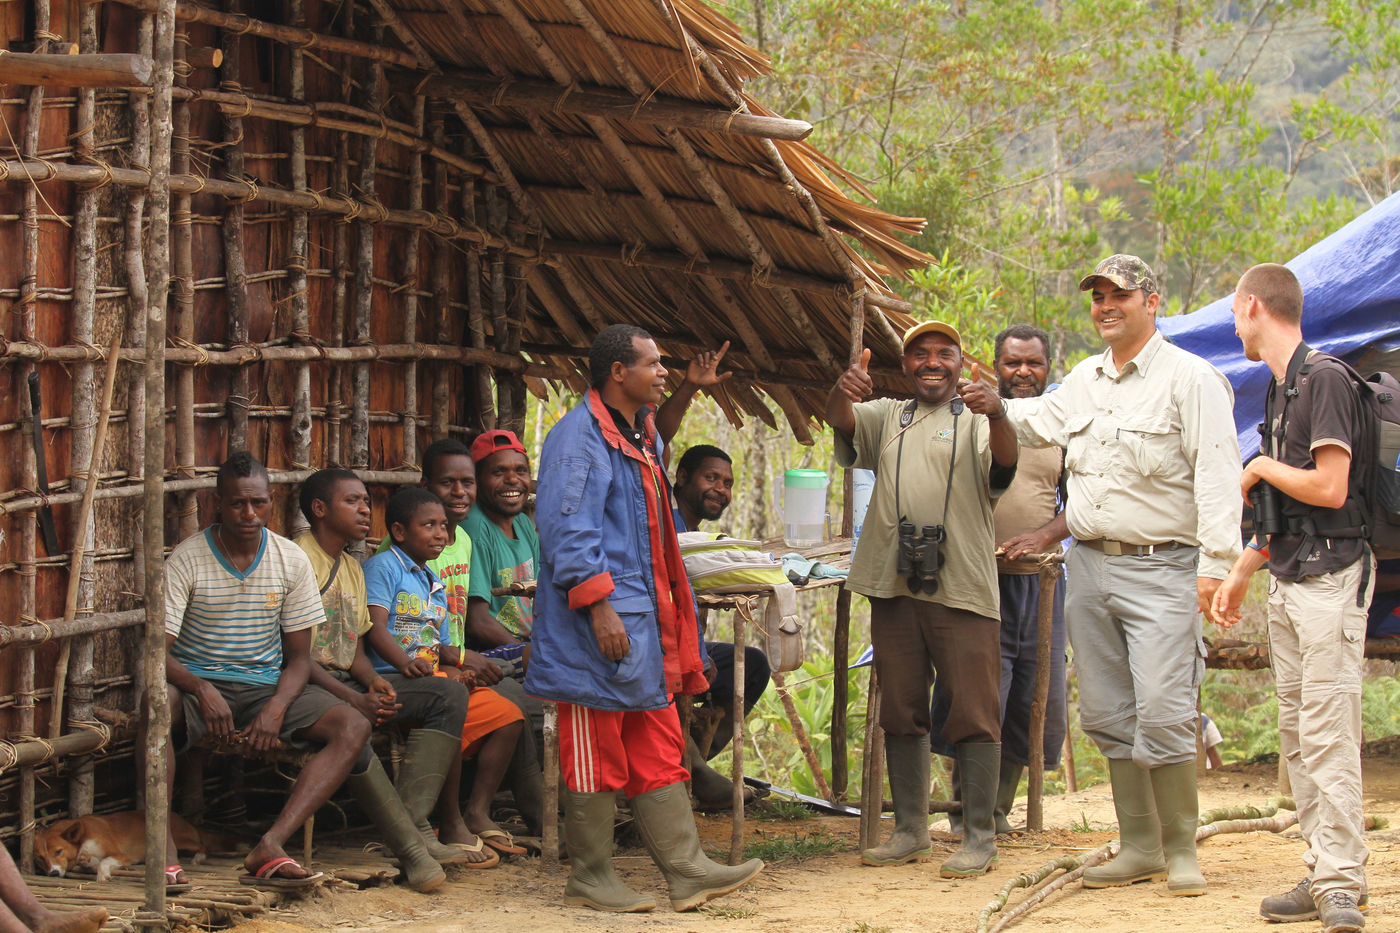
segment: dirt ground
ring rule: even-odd
[[[314,930],[386,933],[457,933],[465,927],[511,931],[602,933],[606,931],[724,931],[833,931],[837,933],[892,933],[976,930],[978,913],[1016,873],[1032,870],[1058,856],[1091,850],[1115,837],[1111,797],[1107,784],[1045,800],[1047,831],[1002,842],[999,869],[976,881],[944,881],[936,874],[941,857],[952,849],[944,822],[935,822],[935,837],[944,839],[929,863],[882,869],[859,866],[856,854],[856,820],[823,816],[797,821],[748,820],[746,829],[752,842],[816,834],[841,840],[836,852],[802,861],[771,864],[754,884],[695,913],[677,914],[663,908],[649,914],[609,915],[561,906],[563,869],[551,874],[535,862],[512,862],[492,871],[471,872],[432,896],[382,888],[359,891],[342,886],[235,928],[238,933],[302,933]],[[1168,898],[1163,884],[1093,891],[1072,884],[1010,927],[1017,930],[1094,930],[1100,933],[1169,930],[1258,931],[1273,929],[1256,915],[1259,897],[1291,888],[1304,874],[1297,827],[1283,834],[1256,833],[1215,836],[1200,845],[1200,859],[1211,890],[1201,898]],[[1400,931],[1400,743],[1393,739],[1368,747],[1365,759],[1366,812],[1385,818],[1390,826],[1368,833],[1370,898],[1367,931]],[[1201,780],[1201,808],[1265,803],[1278,789],[1274,764],[1259,764],[1213,772]],[[642,849],[623,849],[615,863],[632,887],[651,892],[666,905],[664,884]],[[724,817],[702,817],[702,832],[713,852],[727,847],[728,823]],[[1024,823],[1024,799],[1011,818]],[[1292,929],[1319,929],[1314,923]]]

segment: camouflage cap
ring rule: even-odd
[[[1091,289],[1095,278],[1102,277],[1108,279],[1121,288],[1129,290],[1143,289],[1147,294],[1153,294],[1158,292],[1157,280],[1151,267],[1139,257],[1129,254],[1115,254],[1099,262],[1093,272],[1083,277],[1079,283],[1079,290],[1086,291]]]

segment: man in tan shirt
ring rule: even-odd
[[[1205,361],[1168,343],[1156,330],[1155,316],[1160,300],[1155,274],[1139,257],[1120,254],[1107,258],[1080,281],[1080,290],[1092,292],[1090,315],[1108,350],[1075,366],[1055,393],[1004,402],[1020,442],[1027,447],[1064,446],[1068,479],[1067,527],[1076,540],[1067,557],[1066,615],[1078,673],[1081,723],[1108,759],[1123,848],[1115,859],[1085,873],[1085,887],[1104,887],[1167,878],[1169,894],[1191,896],[1207,890],[1195,853],[1197,691],[1204,668],[1199,619],[1240,550],[1240,457],[1232,417],[1232,392],[1226,379]]]
[[[957,393],[963,360],[958,330],[943,322],[924,322],[904,333],[902,366],[914,399],[872,399],[873,384],[862,363],[844,371],[827,398],[826,416],[835,433],[837,459],[845,466],[876,470],[876,483],[848,580],[850,588],[870,599],[874,662],[884,695],[880,716],[897,821],[889,842],[862,852],[864,865],[895,865],[927,858],[932,851],[928,828],[930,693],[935,669],[951,708],[941,736],[954,746],[963,779],[964,844],[939,869],[944,878],[984,874],[997,859],[993,814],[1000,760],[998,595],[992,529],[992,504],[1014,477],[1019,446],[996,397],[966,403]]]

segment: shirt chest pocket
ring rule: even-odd
[[[1117,431],[1119,446],[1126,468],[1145,476],[1161,475],[1167,472],[1173,455],[1180,450],[1180,431],[1165,413],[1126,421]]]
[[[1094,419],[1094,414],[1074,414],[1066,417],[1064,424],[1065,444],[1065,468],[1072,472],[1092,472],[1093,460],[1100,445],[1099,441],[1094,437],[1091,429]]]

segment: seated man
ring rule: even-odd
[[[445,822],[442,842],[433,833],[427,819],[440,795],[457,799],[453,789],[460,774],[459,744],[468,710],[468,692],[459,684],[437,678],[411,678],[375,672],[367,656],[363,637],[371,627],[365,580],[360,563],[344,549],[369,534],[371,512],[369,495],[362,481],[347,469],[326,469],[313,474],[301,487],[299,505],[311,528],[295,540],[311,560],[327,619],[313,634],[310,681],[358,710],[371,723],[407,722],[419,727],[410,730],[398,780],[398,793],[431,858],[445,865],[496,861],[478,847],[466,850],[445,843],[476,841],[470,833],[456,839],[451,821]]]
[[[734,482],[731,457],[722,450],[710,445],[697,445],[688,449],[678,462],[675,472],[674,497],[680,519],[678,530],[697,530],[701,520],[717,521],[729,506]],[[727,745],[733,734],[734,651],[732,643],[707,639],[704,645],[715,670],[703,705],[719,709],[721,717],[705,757],[712,758]],[[692,724],[687,750],[692,759],[692,789],[698,803],[706,808],[727,806],[732,803],[731,782],[703,762],[696,743],[703,737],[703,727],[697,722]],[[763,651],[755,646],[746,646],[745,653],[744,713],[749,713],[770,683],[770,665]]]
[[[177,544],[166,563],[166,658],[173,746],[178,754],[209,736],[224,743],[241,743],[248,754],[267,755],[282,741],[318,749],[302,768],[278,817],[245,859],[241,883],[268,888],[302,888],[319,884],[322,873],[309,871],[286,854],[283,843],[346,781],[384,819],[398,823],[409,819],[368,745],[371,722],[318,686],[308,685],[312,629],[326,619],[310,562],[302,549],[264,527],[272,506],[268,476],[263,465],[245,451],[233,454],[219,469],[216,487],[217,523]],[[429,860],[416,833],[397,850],[410,885],[424,891],[442,883],[442,872]],[[174,839],[167,837],[167,882],[177,889],[187,883],[177,862]],[[173,756],[166,773],[173,786]]]

